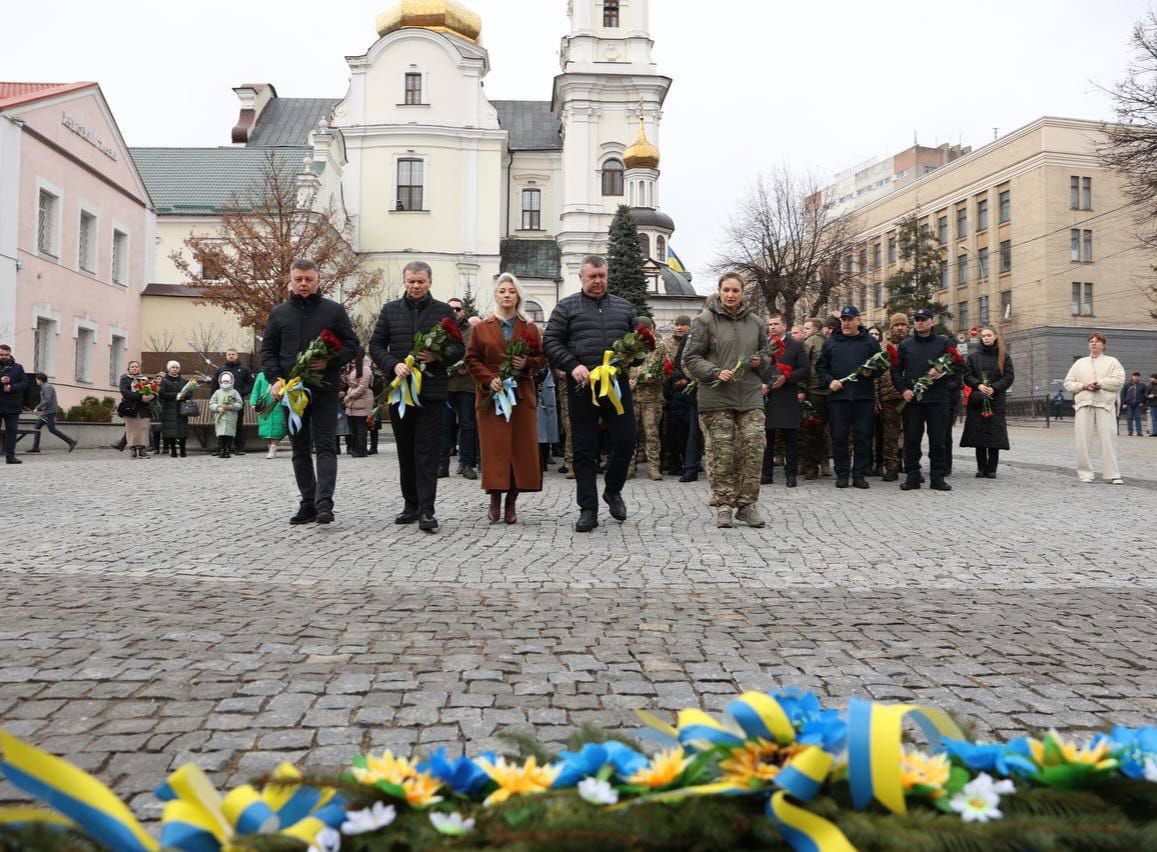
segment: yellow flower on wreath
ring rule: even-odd
[[[536,759],[532,756],[521,766],[507,762],[502,756],[492,762],[484,758],[479,758],[474,762],[499,786],[484,802],[484,806],[492,806],[505,801],[513,796],[540,793],[550,788],[562,769],[562,765],[538,766]]]
[[[904,752],[900,762],[900,778],[902,786],[906,791],[916,787],[925,787],[934,788],[926,794],[931,798],[938,798],[944,794],[944,785],[949,781],[951,766],[948,756],[944,754],[927,755],[917,750]]]
[[[683,747],[677,747],[657,754],[648,765],[632,774],[627,780],[629,784],[654,788],[659,788],[667,786],[676,781],[693,758],[689,756],[685,757]]]
[[[1073,741],[1067,741],[1055,730],[1049,730],[1043,741],[1029,738],[1028,743],[1034,762],[1042,768],[1052,765],[1075,764],[1084,764],[1099,770],[1114,769],[1118,762],[1111,755],[1113,744],[1111,740],[1106,737],[1097,742],[1086,745]],[[1051,741],[1059,751],[1064,761],[1050,760],[1046,752],[1046,743]]]
[[[359,783],[372,786],[381,781],[398,786],[404,790],[407,803],[415,807],[423,807],[442,801],[442,797],[436,795],[443,784],[428,772],[419,772],[415,763],[404,757],[396,757],[387,749],[379,758],[369,753],[365,758],[366,764],[364,768],[354,767],[351,772]]]
[[[808,747],[797,744],[781,745],[762,738],[756,738],[732,749],[730,756],[719,764],[723,774],[719,781],[747,787],[754,787],[773,780],[779,773],[795,756]]]

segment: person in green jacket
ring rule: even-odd
[[[285,408],[272,398],[271,387],[263,372],[258,371],[249,401],[256,414],[259,437],[267,441],[268,449],[266,459],[275,459],[279,442],[287,435]]]
[[[218,377],[219,387],[210,398],[209,409],[214,416],[215,433],[218,439],[219,448],[218,457],[223,458],[230,458],[239,413],[243,406],[243,400],[234,387],[234,380],[231,373],[225,372]]]

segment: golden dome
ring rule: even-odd
[[[660,161],[660,151],[647,140],[643,121],[641,117],[638,137],[634,144],[630,146],[624,151],[623,162],[626,169],[638,168],[651,169],[657,169]]]
[[[379,37],[402,28],[423,28],[451,34],[477,43],[482,27],[481,17],[452,0],[404,0],[395,7],[381,14],[375,22]]]

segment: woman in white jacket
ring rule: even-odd
[[[1091,453],[1094,430],[1099,433],[1101,449],[1103,478],[1115,485],[1123,485],[1117,461],[1116,437],[1119,393],[1125,381],[1125,373],[1119,360],[1105,354],[1107,343],[1105,336],[1096,331],[1088,339],[1089,357],[1081,358],[1073,364],[1064,381],[1064,389],[1074,395],[1076,462],[1077,473],[1081,482],[1093,482],[1094,475]]]

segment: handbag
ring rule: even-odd
[[[188,417],[195,417],[201,414],[199,402],[189,399],[179,401],[178,415]]]
[[[116,413],[123,418],[126,417],[131,417],[136,415],[136,403],[128,400],[123,399],[117,406]]]

